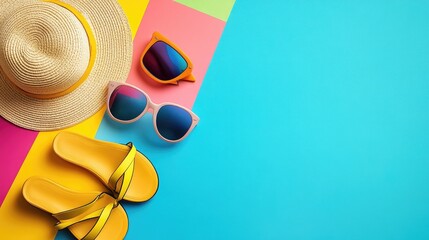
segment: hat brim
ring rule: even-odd
[[[39,99],[30,97],[11,84],[0,68],[0,116],[20,127],[38,131],[47,131],[60,129],[72,126],[94,115],[106,102],[107,87],[109,81],[125,82],[129,73],[132,61],[132,37],[128,21],[120,5],[114,0],[93,1],[87,0],[61,0],[76,9],[86,17],[95,37],[97,52],[94,65],[91,72],[85,81],[74,91],[64,96],[51,99]],[[0,23],[7,13],[24,4],[35,2],[40,2],[40,0],[0,0]]]

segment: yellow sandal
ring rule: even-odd
[[[22,190],[24,198],[32,205],[44,211],[52,214],[58,221],[55,227],[60,230],[67,228],[76,238],[86,240],[115,240],[124,239],[128,228],[128,219],[125,210],[117,203],[116,199],[105,193],[95,192],[76,192],[60,185],[50,180],[36,177],[32,177],[25,182]]]
[[[156,192],[158,188],[158,175],[152,163],[142,154],[136,150],[132,143],[125,145],[88,138],[80,135],[68,132],[61,132],[54,138],[53,148],[56,154],[67,161],[87,169],[101,179],[103,183],[113,191],[115,198],[119,201],[122,199],[135,202],[143,202],[149,200]]]

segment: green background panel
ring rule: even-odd
[[[224,21],[228,21],[227,20],[234,5],[235,1],[236,0],[176,0],[176,2],[178,2],[194,9],[200,11],[209,15],[215,17]]]

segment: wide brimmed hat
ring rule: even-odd
[[[115,0],[0,0],[0,116],[15,124],[24,128],[41,131],[60,129],[71,126],[84,120],[96,113],[105,103],[108,81],[124,82],[127,78],[132,63],[132,40],[131,33],[127,19],[121,7]]]

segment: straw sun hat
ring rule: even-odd
[[[132,42],[131,33],[126,16],[118,3],[114,0],[0,0],[0,116],[17,125],[29,129],[43,131],[65,128],[84,120],[98,111],[105,103],[108,81],[125,81],[130,70],[132,55]]]

